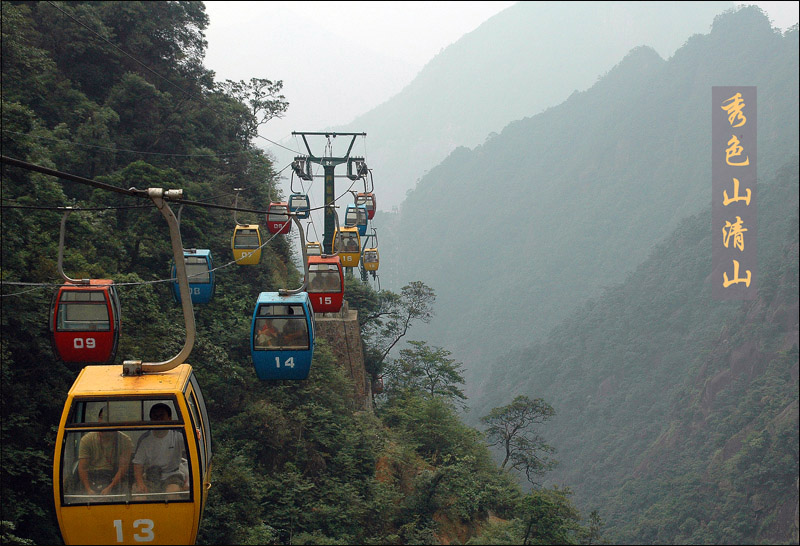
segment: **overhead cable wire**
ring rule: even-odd
[[[255,135],[273,144],[293,153],[297,155],[302,155],[301,153],[295,150],[293,150],[283,145],[263,136],[259,134]]]
[[[22,294],[26,294],[35,290],[40,290],[38,289],[42,287],[37,286],[33,288],[29,288],[28,290],[24,290],[21,292],[15,292],[11,294],[0,294],[0,298],[4,298],[7,296],[21,296]],[[2,283],[5,284],[7,283]]]
[[[91,186],[100,189],[139,198],[149,198],[147,190],[133,187],[126,190],[118,187],[68,173],[66,173],[6,156],[0,156],[0,163],[4,163],[28,170],[38,172],[61,179],[75,182]],[[257,214],[265,214],[266,210],[245,209],[209,203],[193,201],[181,199],[171,199],[170,202],[208,208],[214,208],[224,210],[235,210],[239,212],[249,212]]]
[[[0,297],[20,295],[41,288],[55,288],[63,286],[63,283],[35,283],[16,281],[4,281],[0,280],[0,285],[27,286],[32,286],[33,288],[21,292],[10,294],[1,294]],[[169,282],[176,282],[176,278],[172,278],[137,282],[114,283],[115,287],[147,285]],[[204,276],[210,273],[226,268],[238,262],[238,260],[233,260],[224,264],[209,270],[191,275],[188,275],[188,278]],[[263,248],[281,233],[277,232],[250,253],[252,253]],[[286,223],[291,222],[291,217]]]
[[[10,199],[4,198],[0,198],[0,208],[30,209],[35,210],[41,210],[62,211],[71,210],[75,212],[84,211],[101,211],[135,209],[152,209],[152,204],[142,205],[101,206],[91,207],[76,205],[51,205],[49,206],[39,205],[3,204],[2,201],[10,201]],[[212,196],[203,201],[197,203],[209,203],[222,197],[226,197],[231,194],[228,193]]]
[[[64,211],[68,210],[79,211],[100,211],[145,208],[151,208],[151,205],[140,205],[118,206],[92,207],[66,206],[62,205],[58,206],[34,206],[14,204],[6,204],[0,203],[0,208],[17,209],[45,210],[56,211]]]
[[[88,185],[96,188],[136,197],[147,197],[145,190],[135,190],[135,188],[125,189],[99,182],[86,178],[52,169],[17,159],[8,157],[4,155],[0,157],[0,162],[25,169],[56,177],[61,179]]]

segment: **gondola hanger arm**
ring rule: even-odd
[[[166,201],[180,199],[182,195],[182,190],[164,190],[160,188],[148,188],[147,194],[167,221],[169,227],[170,237],[176,269],[176,274],[180,291],[182,308],[186,330],[186,338],[182,350],[174,357],[166,361],[154,363],[144,363],[140,360],[127,360],[123,362],[123,375],[139,375],[150,372],[157,373],[171,370],[185,362],[192,350],[196,336],[196,327],[185,263],[183,247],[177,219]]]

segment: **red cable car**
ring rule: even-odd
[[[267,227],[270,234],[287,234],[290,232],[291,224],[289,213],[289,208],[287,202],[271,202],[266,215]]]
[[[358,206],[363,204],[366,208],[369,220],[372,220],[375,214],[376,208],[376,199],[374,193],[370,192],[364,193],[357,193],[355,203]]]
[[[59,288],[52,300],[50,316],[50,328],[54,350],[64,362],[76,362],[90,364],[107,364],[114,360],[118,344],[120,325],[120,306],[113,280],[107,279],[97,279],[78,283],[68,282]]]
[[[308,256],[308,279],[307,290],[312,307],[315,313],[338,312],[342,307],[344,291],[344,278],[342,265],[338,255],[313,256]]]

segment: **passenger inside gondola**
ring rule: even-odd
[[[271,349],[304,350],[309,348],[309,340],[306,320],[301,310],[296,310],[294,305],[273,305],[271,311],[274,316],[267,318],[256,318],[256,333],[254,343],[256,349]]]
[[[172,401],[164,399],[138,400],[104,400],[76,402],[68,421],[60,467],[64,505],[104,504],[191,499],[190,482],[183,480],[177,492],[158,484],[147,483],[147,476],[156,477],[156,469],[147,471],[149,466],[166,468],[171,458],[151,459],[147,456],[154,451],[143,447],[145,438],[152,436],[165,438],[177,447],[179,472],[188,480],[189,466],[185,458],[185,435],[181,427],[143,430],[147,426],[154,424],[165,417],[155,418],[159,410],[170,420],[175,411]],[[137,482],[136,464],[141,466],[144,487]],[[149,422],[144,418],[149,407],[151,417]],[[173,469],[168,468],[163,477],[167,478]]]
[[[106,429],[98,431],[90,432],[81,438],[79,448],[78,476],[85,493],[105,495],[127,493],[127,475],[132,453],[132,442],[130,437],[125,433],[111,429]],[[101,408],[98,415],[98,422],[104,422],[104,408]]]
[[[133,460],[134,476],[135,481],[132,492],[139,493],[175,493],[189,490],[189,473],[183,436],[181,432],[171,429],[155,429],[147,432],[139,439]],[[155,422],[172,421],[170,406],[163,403],[159,403],[152,406],[149,412],[150,420]]]
[[[274,347],[278,345],[278,332],[273,323],[276,319],[270,319],[260,318],[256,320],[256,329],[255,344],[256,348],[261,348]]]
[[[308,292],[340,292],[341,290],[339,273],[337,268],[331,268],[333,269],[313,270],[309,271],[309,275]]]
[[[306,326],[306,322],[303,317],[287,319],[282,331],[282,341],[281,345],[285,348],[294,349],[304,349],[308,348],[308,334]],[[292,306],[289,306],[287,311],[290,316],[294,316],[294,310]]]
[[[358,252],[359,248],[357,236],[356,232],[342,232],[337,235],[335,242],[335,251],[340,252]]]

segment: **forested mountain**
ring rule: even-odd
[[[754,6],[718,17],[710,34],[694,36],[666,62],[650,48],[636,48],[591,88],[538,115],[511,123],[500,133],[474,149],[459,148],[421,180],[396,216],[380,215],[382,253],[392,256],[392,264],[380,273],[386,287],[397,287],[410,275],[438,288],[438,312],[425,334],[428,341],[449,347],[468,369],[468,394],[475,399],[484,392],[480,384],[501,353],[541,338],[583,300],[625,277],[686,217],[701,211],[710,203],[711,158],[710,91],[715,84],[758,86],[759,174],[768,179],[798,147],[798,30],[783,34],[771,28],[767,17]]]
[[[746,302],[712,300],[710,283],[711,257],[710,207],[683,221],[623,282],[610,287],[577,309],[541,342],[504,355],[496,361],[478,414],[519,394],[533,393],[552,401],[557,413],[549,432],[562,464],[548,478],[574,488],[578,505],[596,507],[608,525],[608,539],[616,543],[695,544],[796,543],[798,539],[798,236],[798,156],[761,184],[759,191],[758,244],[761,281],[758,299]]]
[[[515,122],[474,149],[459,148],[421,180],[398,213],[381,215],[383,251],[399,258],[381,275],[385,282],[399,282],[409,274],[439,288],[437,315],[426,332],[426,340],[449,347],[466,364],[472,421],[520,394],[550,399],[558,415],[548,429],[561,462],[547,482],[573,487],[581,509],[597,508],[608,525],[607,539],[623,543],[784,543],[797,541],[798,399],[797,315],[798,31],[776,32],[759,8],[747,7],[717,17],[709,34],[694,36],[667,61],[650,48],[636,48],[591,88],[538,115]],[[750,303],[712,301],[710,288],[711,88],[716,85],[754,85],[758,88],[759,182],[759,299]]]
[[[714,16],[734,6],[733,2],[520,2],[501,12],[436,55],[402,91],[385,102],[335,130],[368,132],[369,158],[375,166],[375,176],[382,184],[378,207],[387,212],[402,202],[406,194],[428,170],[433,168],[459,146],[472,147],[483,143],[491,132],[498,132],[510,122],[534,115],[565,100],[571,93],[587,89],[634,47],[645,45],[653,48],[663,57],[669,57],[693,34],[708,32]]]
[[[238,207],[263,212],[271,196],[280,196],[274,164],[253,143],[259,123],[288,106],[279,96],[281,84],[256,75],[247,82],[217,82],[203,64],[207,18],[201,2],[7,2],[2,2],[2,292],[1,382],[0,541],[4,544],[56,544],[60,539],[53,498],[53,461],[57,429],[66,395],[82,366],[62,363],[51,350],[48,326],[51,295],[62,282],[57,263],[61,207],[76,207],[67,224],[63,270],[73,278],[114,279],[121,297],[122,333],[114,365],[131,358],[160,361],[178,353],[185,339],[183,318],[171,295],[168,282],[172,254],[166,224],[151,202],[72,180],[66,180],[7,163],[5,157],[85,178],[111,187],[181,189],[190,202],[230,206],[239,187]],[[318,544],[478,542],[491,516],[493,533],[516,543],[526,540],[574,542],[597,539],[597,522],[585,529],[567,491],[541,488],[527,494],[493,462],[482,434],[460,422],[452,395],[463,380],[457,373],[449,375],[450,389],[426,389],[417,381],[403,389],[387,388],[375,412],[357,411],[353,383],[324,340],[317,341],[308,381],[259,382],[249,354],[250,321],[258,292],[300,286],[302,275],[292,264],[295,251],[285,236],[274,238],[263,250],[258,267],[232,264],[231,239],[235,221],[230,210],[191,205],[180,211],[184,247],[209,248],[217,266],[216,292],[210,304],[195,307],[197,338],[189,359],[206,398],[213,436],[212,484],[198,542],[213,544]],[[356,279],[345,290],[352,307],[362,311],[365,338],[375,344],[392,326],[406,293],[376,292]],[[238,221],[258,223],[262,213],[239,212]],[[374,356],[383,346],[365,346],[364,352]]]

